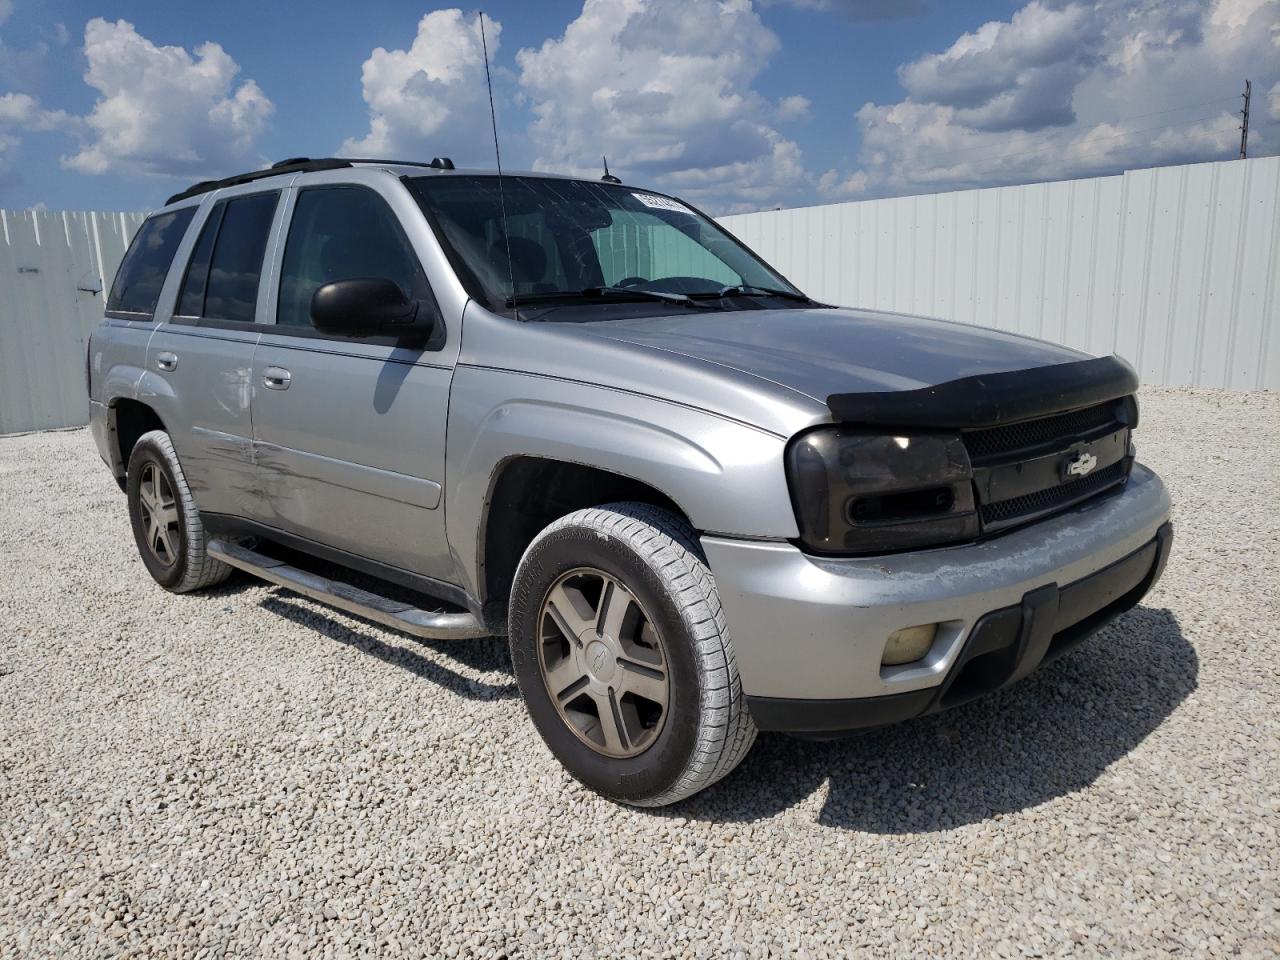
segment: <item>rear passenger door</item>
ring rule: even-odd
[[[252,360],[260,329],[261,277],[281,195],[279,190],[260,190],[219,197],[206,207],[206,215],[184,266],[169,320],[157,328],[148,349],[148,370],[172,392],[159,406],[168,406],[166,423],[200,511],[262,520],[266,511],[253,462],[250,414]]]
[[[421,263],[387,199],[370,185],[346,184],[303,186],[293,192],[279,268],[276,326],[262,336],[255,357],[253,376],[254,447],[260,474],[274,515],[272,523],[287,532],[341,552],[446,582],[454,576],[445,538],[441,505],[448,394],[456,345],[449,351],[402,344],[388,337],[344,338],[315,331],[310,318],[310,298],[321,284],[343,279],[386,278],[394,281],[411,300],[430,301],[434,298]]]

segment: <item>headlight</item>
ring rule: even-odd
[[[959,435],[917,434],[881,435],[838,426],[817,429],[794,440],[787,451],[787,474],[803,545],[814,552],[833,554],[866,554],[925,547],[975,538],[978,533],[970,461]]]

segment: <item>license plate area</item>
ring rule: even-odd
[[[1049,489],[1087,479],[1123,460],[1128,455],[1129,431],[1125,426],[1104,435],[1088,440],[1074,442],[1064,449],[1019,461],[975,468],[974,479],[980,503],[990,504],[1026,496]]]

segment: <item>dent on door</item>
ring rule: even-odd
[[[151,342],[142,388],[168,428],[191,489],[200,510],[262,519],[265,515],[263,493],[253,461],[250,418],[252,359],[256,334],[210,336],[197,329],[175,326],[158,328]]]

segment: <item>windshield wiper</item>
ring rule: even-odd
[[[604,286],[586,288],[576,291],[570,290],[528,294],[506,299],[505,305],[509,308],[519,304],[534,304],[569,299],[593,300],[610,298],[669,302],[706,309],[718,309],[710,304],[699,302],[683,294],[644,290],[626,287]]]
[[[780,297],[800,302],[808,303],[812,302],[811,298],[803,294],[790,291],[752,285],[745,284],[728,285],[715,292],[693,294],[697,297],[711,299],[722,299],[730,296],[745,295]]]
[[[638,297],[644,299],[678,303],[705,308],[711,305],[697,302],[688,295],[668,292],[645,290],[629,287],[604,286],[588,288],[581,292],[586,296],[592,296],[628,298]]]

